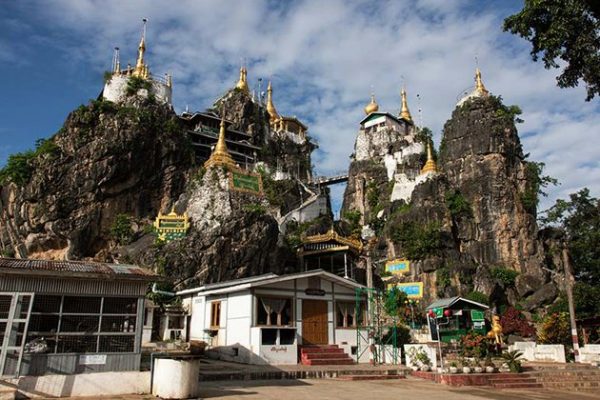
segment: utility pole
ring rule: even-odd
[[[574,280],[572,268],[571,266],[568,248],[565,242],[563,240],[562,247],[562,252],[564,272],[565,288],[567,296],[571,329],[571,335],[575,360],[576,363],[580,363],[578,334],[576,323],[574,302],[573,297],[573,288]]]

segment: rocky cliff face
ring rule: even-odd
[[[373,250],[375,258],[405,257],[412,261],[411,275],[402,280],[424,282],[426,300],[438,297],[465,295],[473,291],[483,292],[496,304],[521,304],[530,310],[553,301],[559,291],[544,270],[552,259],[545,255],[544,246],[538,235],[535,211],[536,188],[529,163],[525,161],[511,111],[496,97],[476,97],[459,106],[445,125],[438,163],[438,173],[424,176],[413,163],[423,165],[424,155],[408,157],[405,163],[397,163],[391,192],[385,192],[386,171],[389,167],[385,155],[373,154],[368,160],[353,163],[350,168],[349,183],[344,200],[344,209],[360,211],[369,227],[381,232]],[[386,146],[402,151],[411,145],[401,136],[395,143]],[[399,186],[407,192],[409,196],[397,196]],[[378,219],[374,219],[373,210],[378,212]],[[382,146],[374,146],[375,153]]]
[[[118,214],[124,213],[136,218],[150,217],[180,194],[184,186],[184,179],[192,160],[184,134],[178,125],[174,114],[170,108],[138,99],[128,104],[118,105],[98,100],[71,113],[60,132],[43,145],[45,150],[30,154],[22,167],[29,172],[25,180],[6,178],[0,190],[0,238],[6,249],[13,249],[15,254],[22,257],[64,259],[90,258],[106,259],[110,239],[110,228]]]
[[[164,245],[158,244],[146,246],[135,243],[120,249],[121,256],[125,255],[143,265],[156,266],[165,275],[173,278],[176,290],[200,284],[223,281],[270,272],[281,273],[294,271],[296,267],[294,258],[288,249],[278,244],[279,231],[277,222],[267,211],[269,204],[264,197],[236,191],[230,189],[227,171],[222,167],[208,169],[202,178],[197,178],[175,204],[175,210],[181,213],[185,210],[190,218],[192,226],[186,237]],[[139,242],[153,240],[154,236],[150,234],[150,238],[142,238]]]

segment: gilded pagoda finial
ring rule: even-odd
[[[249,89],[247,81],[247,70],[246,68],[243,64],[240,68],[240,72],[239,79],[236,85],[236,88],[246,93],[249,93]]]
[[[135,68],[132,75],[142,78],[148,78],[149,74],[149,70],[148,65],[145,64],[144,59],[145,52],[146,48],[145,41],[147,20],[145,17],[143,20],[143,25],[141,39],[138,48],[138,54]]]
[[[433,172],[433,173],[437,172],[437,166],[435,160],[433,159],[431,145],[431,141],[429,140],[427,144],[427,160],[421,171],[422,175],[428,172]]]
[[[371,99],[370,103],[366,106],[365,105],[364,111],[366,115],[368,115],[374,112],[378,111],[379,107],[376,101],[375,102],[375,97],[374,93],[371,93]]]
[[[407,96],[404,86],[401,91],[401,108],[400,117],[408,122],[412,123],[413,122],[412,117],[408,108],[407,100]]]
[[[489,92],[485,87],[482,81],[480,69],[477,66],[476,71],[475,79],[476,83],[476,91],[480,94],[484,96],[490,95],[489,94]]]
[[[271,123],[275,122],[279,117],[279,116],[275,107],[273,103],[272,96],[272,85],[271,81],[269,81],[267,91],[267,105],[266,107],[269,114]]]
[[[205,168],[209,168],[216,165],[219,165],[235,167],[235,163],[233,159],[229,153],[226,145],[225,132],[225,123],[224,110],[222,110],[222,115],[219,134],[217,143],[214,150],[209,158],[204,164]]]

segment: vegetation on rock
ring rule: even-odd
[[[111,236],[115,241],[121,245],[125,245],[131,243],[134,236],[134,233],[131,227],[132,219],[129,215],[125,214],[118,214],[114,220],[111,226],[110,231]]]
[[[497,266],[490,269],[490,274],[493,279],[501,283],[505,287],[510,287],[515,285],[516,278],[519,274],[519,272],[506,268],[499,266]]]
[[[431,223],[422,225],[412,221],[406,221],[396,225],[392,226],[391,231],[392,240],[396,243],[400,244],[402,248],[403,256],[412,260],[420,260],[438,254],[442,246],[442,237],[439,223]]]

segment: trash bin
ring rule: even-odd
[[[198,398],[200,389],[199,380],[200,358],[195,355],[160,355],[153,358],[153,364],[151,382],[151,386],[152,394],[163,399],[179,399]]]

